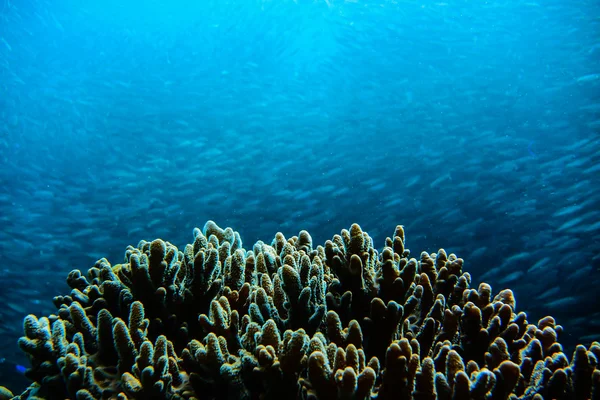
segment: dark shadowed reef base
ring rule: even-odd
[[[577,347],[570,361],[557,340],[563,330],[551,316],[531,324],[524,312],[518,312],[512,291],[505,289],[493,296],[491,287],[484,283],[472,289],[470,274],[462,270],[463,260],[442,250],[431,254],[424,252],[416,260],[405,247],[404,228],[399,225],[381,252],[374,248],[371,237],[356,224],[316,248],[306,230],[287,240],[280,232],[269,245],[259,241],[249,250],[244,250],[238,233],[209,221],[202,231],[194,229],[194,242],[181,250],[159,239],[127,247],[125,263],[112,266],[103,258],[83,276],[78,269],[68,275],[71,294],[54,298],[58,313],[45,317],[26,316],[24,323],[25,336],[18,342],[32,363],[25,375],[34,382],[19,398],[76,399],[416,399],[600,399],[600,343]],[[10,391],[0,388],[0,399],[12,398]]]

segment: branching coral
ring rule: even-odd
[[[404,229],[399,225],[381,252],[374,248],[372,239],[356,223],[321,246],[314,247],[310,235],[304,231],[288,240],[279,232],[270,245],[258,241],[251,250],[244,250],[238,233],[209,221],[202,230],[194,229],[194,242],[181,250],[159,239],[127,248],[124,263],[112,266],[104,258],[84,275],[76,269],[66,278],[72,293],[54,298],[58,313],[45,317],[26,316],[20,346],[32,362],[25,375],[34,382],[19,398],[76,399],[334,399],[496,400],[513,399],[600,399],[600,343],[594,342],[589,349],[579,345],[570,362],[557,341],[562,329],[552,317],[545,317],[536,324],[528,322],[526,314],[517,310],[514,295],[508,288],[493,296],[491,287],[484,283],[472,289],[470,275],[462,270],[463,260],[442,250],[412,258],[405,246]],[[13,396],[6,389],[0,388],[0,400]]]

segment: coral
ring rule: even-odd
[[[374,248],[372,239],[356,224],[316,248],[306,230],[288,239],[278,232],[271,244],[259,242],[246,251],[238,233],[209,221],[202,230],[194,229],[194,241],[182,250],[160,239],[126,248],[124,263],[112,266],[103,258],[84,275],[76,269],[66,278],[72,293],[54,298],[57,313],[46,317],[26,316],[20,346],[32,363],[25,375],[34,382],[19,398],[76,399],[354,399],[477,400],[532,399],[600,399],[600,343],[594,342],[589,349],[578,345],[570,362],[558,341],[563,329],[550,316],[530,324],[525,313],[517,311],[514,295],[508,288],[493,296],[492,288],[484,283],[472,289],[470,275],[463,271],[463,260],[442,250],[411,259],[402,226],[397,227],[380,252]],[[0,387],[0,398],[10,398],[13,394]]]

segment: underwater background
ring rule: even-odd
[[[508,287],[515,292],[518,307],[535,320],[550,314],[566,329],[559,339],[570,354],[576,343],[588,344],[600,337],[600,6],[597,1],[306,1],[185,1],[105,2],[0,0],[0,384],[21,391],[28,382],[20,375],[28,363],[16,344],[25,315],[53,313],[52,297],[69,291],[65,279],[70,269],[87,269],[104,256],[113,264],[123,261],[125,246],[159,237],[180,246],[192,240],[192,230],[210,220],[239,231],[246,247],[258,240],[270,241],[278,230],[289,237],[307,229],[318,244],[356,222],[382,247],[398,223],[405,226],[407,247],[415,252],[445,249],[462,257],[476,287],[483,279],[497,291]]]

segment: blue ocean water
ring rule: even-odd
[[[518,309],[527,311],[532,321],[551,314],[566,328],[559,340],[568,348],[600,338],[600,80],[600,4],[596,1],[381,1],[297,0],[104,2],[0,0],[0,359],[0,384],[16,382],[26,362],[16,345],[26,313],[47,314],[53,311],[52,296],[68,292],[65,277],[72,268],[85,270],[103,256],[118,264],[127,245],[159,237],[181,246],[192,240],[192,230],[210,219],[239,231],[247,248],[257,240],[270,241],[279,230],[289,237],[305,228],[319,244],[356,221],[382,246],[397,224],[405,225],[408,246],[415,255],[443,248],[462,257],[475,285],[484,279],[497,291],[507,287],[515,291]]]

